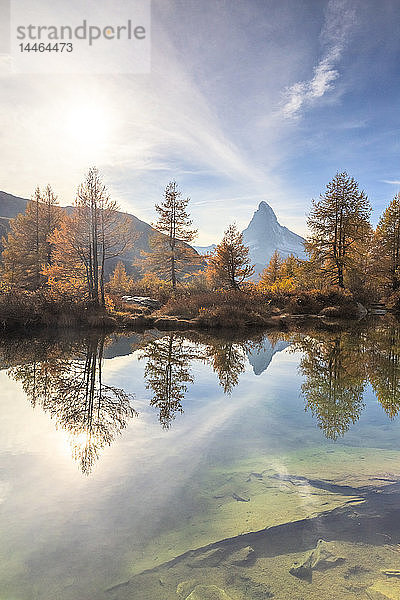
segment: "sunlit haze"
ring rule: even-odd
[[[367,193],[373,206],[373,223],[400,187],[398,151],[399,51],[399,4],[397,0],[282,0],[250,0],[246,2],[205,0],[153,0],[151,25],[152,63],[150,74],[102,75],[11,75],[8,69],[9,57],[0,55],[1,190],[28,198],[36,186],[51,183],[63,205],[71,204],[83,175],[92,164],[98,166],[111,193],[122,208],[147,221],[154,220],[154,203],[159,201],[168,181],[175,178],[186,195],[190,196],[192,217],[199,230],[198,245],[218,241],[227,225],[234,220],[241,227],[245,227],[261,199],[270,203],[282,224],[303,235],[311,198],[318,197],[337,170],[347,170]],[[99,17],[106,2],[98,0]]]

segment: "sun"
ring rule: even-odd
[[[90,104],[84,104],[80,103],[67,109],[65,117],[65,126],[66,135],[75,148],[77,153],[81,154],[96,155],[103,151],[109,142],[112,134],[112,120],[111,111],[99,104],[94,103]]]

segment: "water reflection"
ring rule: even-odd
[[[400,329],[396,323],[389,327],[378,327],[371,332],[368,342],[367,351],[367,361],[369,377],[370,382],[379,401],[390,418],[394,418],[398,414],[400,407]]]
[[[225,394],[230,395],[239,382],[240,375],[245,371],[246,353],[246,348],[252,343],[250,342],[209,336],[203,336],[202,341],[204,348],[204,361],[210,365],[217,376],[219,383]]]
[[[126,427],[127,423],[136,413],[131,404],[134,397],[120,388],[105,384],[102,379],[103,357],[106,340],[104,336],[90,336],[73,343],[43,343],[39,349],[36,344],[24,348],[23,356],[24,360],[23,364],[10,367],[8,373],[16,381],[21,382],[23,389],[33,406],[39,406],[51,416],[57,427],[68,432],[73,456],[78,463],[83,474],[89,474],[102,449],[113,442],[114,438]]]
[[[400,329],[397,321],[382,321],[363,328],[355,327],[347,331],[328,332],[324,331],[313,331],[311,335],[300,335],[292,336],[292,350],[302,352],[303,356],[298,367],[305,378],[302,388],[307,408],[311,411],[327,438],[334,439],[344,435],[351,425],[357,422],[364,408],[364,392],[366,385],[370,383],[379,402],[390,418],[394,418],[398,414],[400,407]]]
[[[335,439],[344,434],[359,418],[364,407],[363,396],[366,382],[362,346],[354,342],[354,337],[347,331],[330,336],[326,334],[321,334],[317,337],[306,337],[294,344],[294,348],[304,353],[300,363],[299,367],[306,380],[301,387],[306,403],[306,410],[310,410],[317,420],[319,426],[328,438]]]
[[[152,390],[153,395],[150,404],[158,409],[160,423],[164,429],[170,428],[171,422],[175,418],[175,414],[183,412],[182,403],[188,388],[187,384],[194,381],[189,369],[190,363],[196,356],[196,348],[189,345],[183,337],[175,333],[171,333],[160,339],[154,340],[147,344],[139,357],[146,360],[144,372],[147,388]]]
[[[344,435],[359,418],[363,410],[366,384],[370,383],[380,404],[391,419],[400,411],[400,328],[398,323],[384,320],[361,327],[357,324],[347,330],[312,330],[286,333],[278,332],[259,335],[250,339],[238,334],[229,336],[195,332],[149,332],[127,336],[88,335],[78,338],[0,340],[0,367],[8,369],[9,376],[20,383],[33,406],[39,406],[51,416],[57,427],[68,432],[73,456],[83,473],[89,474],[104,447],[111,444],[137,413],[132,405],[133,396],[123,389],[103,382],[103,364],[105,357],[128,356],[139,349],[139,360],[144,361],[144,376],[147,389],[151,391],[150,405],[157,410],[160,423],[164,429],[169,429],[176,416],[184,412],[185,397],[194,382],[194,364],[205,364],[213,371],[224,393],[230,396],[250,362],[256,377],[267,370],[275,353],[291,346],[291,351],[300,352],[298,368],[304,379],[301,389],[307,411],[311,412],[327,438],[334,440]]]

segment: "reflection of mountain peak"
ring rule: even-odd
[[[259,375],[267,369],[272,360],[273,356],[277,353],[282,351],[290,345],[290,343],[283,340],[281,340],[272,345],[268,338],[265,338],[262,346],[247,352],[247,357],[255,375]]]

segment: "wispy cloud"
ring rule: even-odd
[[[212,200],[210,199],[194,202],[193,205],[198,206],[209,205],[221,202],[223,203],[232,202],[253,201],[259,199],[266,199],[266,193],[262,194],[258,194],[248,195],[233,197],[213,198]]]
[[[245,178],[255,181],[263,180],[264,176],[245,155],[222,125],[216,110],[198,86],[192,73],[187,70],[169,37],[169,29],[159,26],[153,49],[152,75],[140,77],[55,77],[8,76],[4,81],[0,115],[0,138],[7,140],[7,164],[2,174],[4,188],[27,196],[37,183],[41,184],[51,178],[63,201],[72,202],[76,186],[88,165],[93,163],[113,174],[122,172],[131,174],[130,189],[134,188],[136,179],[159,171],[162,182],[172,173],[176,176],[187,168],[206,177],[209,172],[236,182]],[[21,174],[20,165],[26,152],[29,156],[29,166]],[[0,71],[8,65],[8,57],[0,56]],[[53,91],[50,98],[47,94],[49,85]]]
[[[400,185],[400,180],[382,180],[382,182],[387,184],[394,185],[398,185],[396,186]]]
[[[348,36],[354,24],[355,18],[355,9],[349,5],[348,0],[330,0],[327,7],[324,25],[319,38],[324,51],[322,57],[314,68],[312,78],[305,81],[297,82],[284,91],[284,101],[281,113],[285,118],[292,119],[300,117],[302,110],[324,96],[328,92],[334,88],[334,83],[340,76],[337,66],[341,58],[347,42]]]

